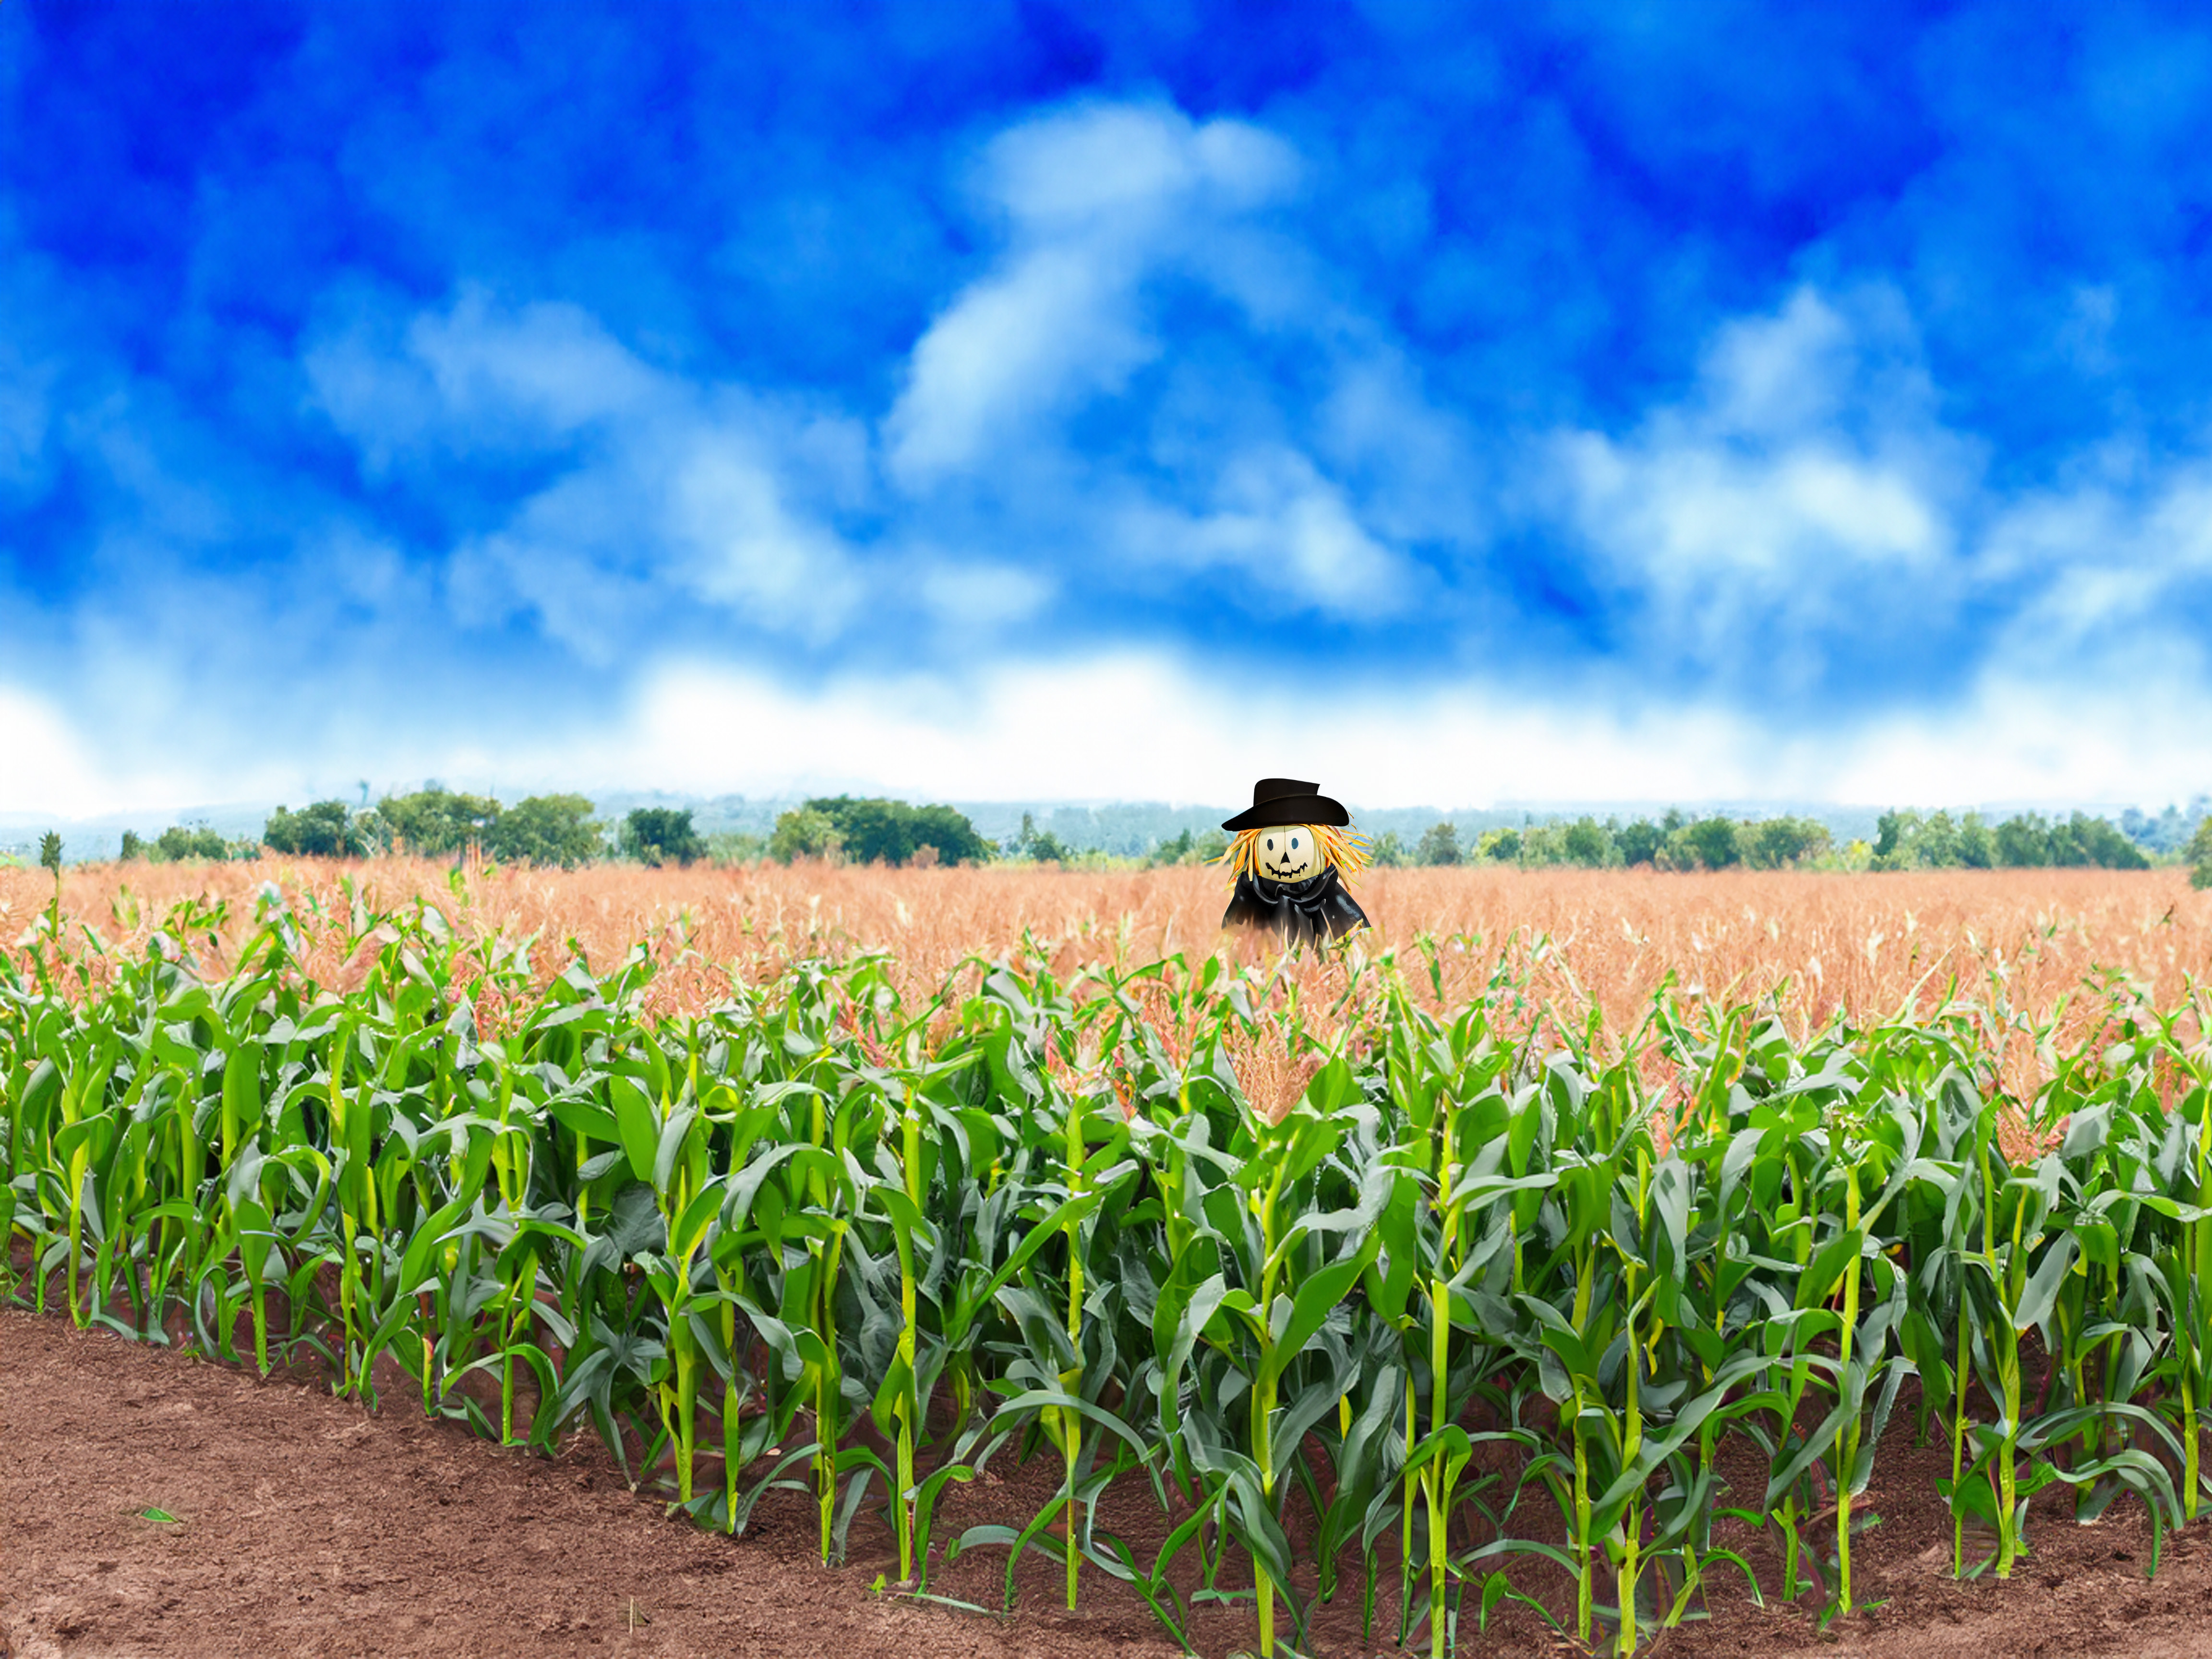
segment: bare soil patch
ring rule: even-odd
[[[814,1515],[801,1495],[772,1494],[744,1539],[706,1535],[628,1491],[603,1449],[584,1442],[553,1462],[508,1452],[395,1403],[379,1417],[313,1389],[74,1328],[63,1319],[0,1312],[0,1656],[554,1654],[901,1656],[905,1659],[1171,1656],[1176,1650],[1133,1594],[1087,1574],[1081,1613],[1060,1611],[1056,1568],[1024,1568],[1018,1613],[990,1617],[871,1593],[876,1577],[896,1576],[889,1534],[865,1518],[855,1525],[850,1565],[829,1571],[814,1560]],[[2039,1495],[2030,1534],[2033,1553],[2008,1583],[1949,1578],[1950,1520],[1932,1484],[1949,1462],[1942,1448],[1914,1449],[1905,1424],[1884,1449],[1868,1505],[1885,1517],[1855,1553],[1857,1593],[1882,1605],[1824,1635],[1802,1607],[1760,1609],[1733,1583],[1714,1589],[1711,1620],[1669,1633],[1655,1650],[1666,1655],[1863,1655],[1868,1659],[2027,1655],[2168,1659],[2212,1653],[2212,1550],[2203,1526],[2169,1540],[2160,1571],[2146,1580],[2151,1539],[2141,1508],[2124,1504],[2097,1527],[2076,1527],[2063,1490]],[[955,1489],[941,1538],[972,1521],[1032,1512],[1053,1485],[1050,1472],[1007,1468],[1007,1490]],[[1360,1640],[1356,1577],[1316,1619],[1309,1650],[1318,1656],[1394,1650]],[[994,1607],[1000,1593],[1005,1555],[981,1550],[933,1576],[933,1590]],[[1462,1653],[1549,1655],[1568,1650],[1534,1616],[1516,1610]],[[1249,1610],[1202,1612],[1194,1634],[1209,1659],[1252,1645]],[[1132,1492],[1127,1534],[1145,1537],[1150,1496]],[[1779,1583],[1778,1565],[1751,1547],[1765,1585]]]
[[[0,1313],[0,1651],[33,1659],[56,1655],[758,1655],[1073,1656],[1102,1652],[1172,1655],[1144,1608],[1113,1597],[1114,1613],[999,1620],[870,1595],[869,1586],[890,1555],[870,1538],[845,1570],[830,1571],[811,1558],[812,1516],[799,1500],[735,1541],[704,1534],[629,1492],[604,1450],[587,1443],[555,1462],[521,1456],[396,1404],[376,1418],[326,1393],[71,1328],[64,1320]],[[173,1524],[144,1518],[149,1507],[179,1518]]]

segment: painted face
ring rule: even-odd
[[[1319,873],[1323,866],[1318,839],[1310,826],[1293,825],[1266,829],[1261,832],[1257,849],[1260,874],[1270,880],[1283,883],[1300,883]]]

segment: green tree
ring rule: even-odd
[[[1583,867],[1601,867],[1611,862],[1617,849],[1613,836],[1592,817],[1585,815],[1566,827],[1562,836],[1562,850],[1567,862]]]
[[[434,785],[408,795],[386,797],[378,803],[377,811],[396,849],[430,858],[458,853],[471,842],[489,847],[489,836],[501,816],[501,805],[493,798],[451,792]]]
[[[992,850],[967,817],[949,805],[929,805],[908,809],[916,848],[933,847],[943,864],[988,862]]]
[[[941,864],[987,862],[992,851],[965,816],[947,805],[916,806],[894,799],[841,796],[808,800],[805,807],[827,817],[839,833],[846,856],[863,864],[879,860],[896,866],[906,864],[921,845],[933,848]]]
[[[367,850],[365,828],[344,801],[331,799],[315,803],[295,813],[281,804],[267,821],[262,840],[271,851],[295,855],[336,857],[363,857]],[[168,845],[168,832],[164,832],[163,845]]]
[[[767,852],[769,837],[756,831],[731,830],[718,832],[707,837],[708,857],[720,864],[750,864],[758,861]]]
[[[1997,854],[1995,838],[1978,812],[1968,811],[1961,819],[1957,839],[1959,862],[1966,867],[1987,869],[1996,865]]]
[[[2154,818],[2131,806],[2122,812],[2118,823],[2124,833],[2154,855],[2172,854],[2186,861],[2186,847],[2191,843],[2192,833],[2212,807],[2212,794],[2194,796],[2186,807],[2171,802]]]
[[[1686,848],[1700,866],[1708,870],[1717,870],[1735,865],[1741,858],[1737,823],[1729,818],[1715,815],[1686,826],[1682,832]]]
[[[2039,815],[2021,814],[2004,821],[1995,830],[1996,862],[2002,867],[2041,867],[2052,862],[2050,829]]]
[[[1175,837],[1157,842],[1147,858],[1147,866],[1153,867],[1181,864],[1191,859],[1194,849],[1194,831],[1187,825]],[[1032,823],[1030,815],[1024,814],[1024,826]]]
[[[1064,862],[1073,857],[1073,850],[1066,846],[1053,831],[1037,830],[1033,815],[1024,811],[1020,828],[1009,849],[1011,855],[1039,862],[1051,861]],[[1187,842],[1190,833],[1185,830],[1182,839]]]
[[[2077,814],[2072,822],[2054,820],[2050,828],[2051,864],[2056,867],[2082,867],[2092,864],[2091,849],[2079,832],[2081,816]]]
[[[2112,821],[2076,811],[2064,825],[2052,826],[2053,863],[2120,870],[2148,869],[2149,859]]]
[[[861,864],[880,861],[894,866],[903,865],[910,858],[916,843],[904,814],[899,809],[906,805],[881,798],[858,799],[844,796],[811,799],[806,805],[826,815],[837,828],[848,858]]]
[[[1957,829],[1948,811],[1937,811],[1926,818],[1916,840],[1916,862],[1923,868],[1953,868],[1960,862]]]
[[[1753,868],[1779,869],[1828,850],[1832,837],[1826,825],[1815,819],[1784,816],[1744,826],[1739,837],[1743,860]]]
[[[1630,866],[1653,864],[1665,838],[1665,832],[1650,819],[1639,819],[1620,830],[1617,839],[1625,863]]]
[[[195,860],[214,861],[228,858],[231,849],[219,833],[204,823],[191,826],[173,825],[165,830],[154,845],[153,856],[159,862],[175,862]],[[296,851],[296,848],[276,848],[281,851]]]
[[[148,853],[148,843],[133,830],[126,829],[122,833],[119,856],[120,861],[127,862],[138,861],[146,859]]]
[[[1431,866],[1455,866],[1462,861],[1455,826],[1449,822],[1440,822],[1424,832],[1415,849],[1414,860],[1417,864]]]
[[[1492,829],[1479,836],[1474,852],[1476,857],[1486,861],[1514,862],[1520,860],[1527,850],[1525,839],[1521,830],[1508,827]]]
[[[503,861],[573,868],[598,856],[604,848],[603,826],[592,818],[593,802],[577,793],[558,793],[530,797],[498,813],[484,829],[483,845],[487,853]]]
[[[1877,821],[1877,835],[1872,849],[1878,868],[1891,869],[1905,867],[1911,844],[1920,828],[1919,815],[1914,811],[1893,810],[1881,814]]]
[[[637,808],[628,813],[620,833],[621,851],[626,855],[654,868],[671,862],[686,866],[705,856],[705,846],[694,828],[690,809]]]
[[[1571,862],[1565,846],[1568,825],[1554,818],[1540,824],[1525,824],[1520,833],[1519,861],[1524,866],[1559,866]]]
[[[784,812],[778,817],[769,841],[768,856],[787,866],[798,858],[830,859],[842,852],[842,842],[836,825],[826,814],[803,807]]]
[[[2198,824],[2192,837],[2184,850],[2184,857],[2193,865],[2191,880],[2192,887],[2199,890],[2212,889],[2212,814],[2208,814]]]
[[[1395,830],[1385,832],[1371,844],[1371,864],[1380,867],[1402,867],[1412,862],[1412,857],[1398,833]]]

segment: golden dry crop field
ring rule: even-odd
[[[2065,1018],[2080,988],[2118,975],[2152,1006],[2172,1009],[2212,972],[2212,892],[2192,891],[2182,869],[2132,872],[2065,869],[1866,873],[1542,870],[1479,867],[1371,870],[1357,890],[1376,927],[1361,939],[1369,954],[1395,950],[1415,984],[1435,994],[1421,941],[1433,940],[1445,1004],[1458,1004],[1505,958],[1555,1010],[1577,1013],[1595,1002],[1613,1031],[1631,1029],[1668,973],[1685,998],[1733,1002],[1774,996],[1795,1024],[1816,1024],[1840,1009],[1859,1022],[1940,1001],[1954,980],[1966,994],[2001,995],[2015,1016],[2075,1036]],[[1064,871],[1050,866],[893,869],[807,864],[653,869],[607,864],[568,872],[387,858],[352,864],[271,859],[233,864],[88,865],[65,872],[61,901],[68,935],[90,927],[108,948],[138,951],[174,904],[191,898],[226,907],[212,949],[198,937],[203,971],[217,974],[252,929],[258,896],[272,883],[288,896],[310,973],[336,988],[355,983],[374,944],[347,950],[356,897],[366,913],[423,902],[437,907],[465,939],[510,951],[525,940],[542,978],[567,965],[571,939],[603,970],[641,942],[661,962],[653,1006],[668,1014],[691,1012],[726,996],[733,976],[757,984],[798,957],[887,950],[907,988],[932,991],[969,959],[1002,956],[1028,936],[1047,943],[1063,977],[1089,962],[1134,965],[1164,954],[1213,951],[1227,884],[1216,869]],[[0,937],[18,949],[52,896],[51,878],[37,869],[0,869]]]

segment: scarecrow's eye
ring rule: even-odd
[[[1290,839],[1289,845],[1291,849],[1294,851],[1297,848],[1299,843],[1297,837],[1294,836]]]
[[[1266,842],[1267,850],[1273,851],[1275,845],[1273,838],[1268,838]]]

